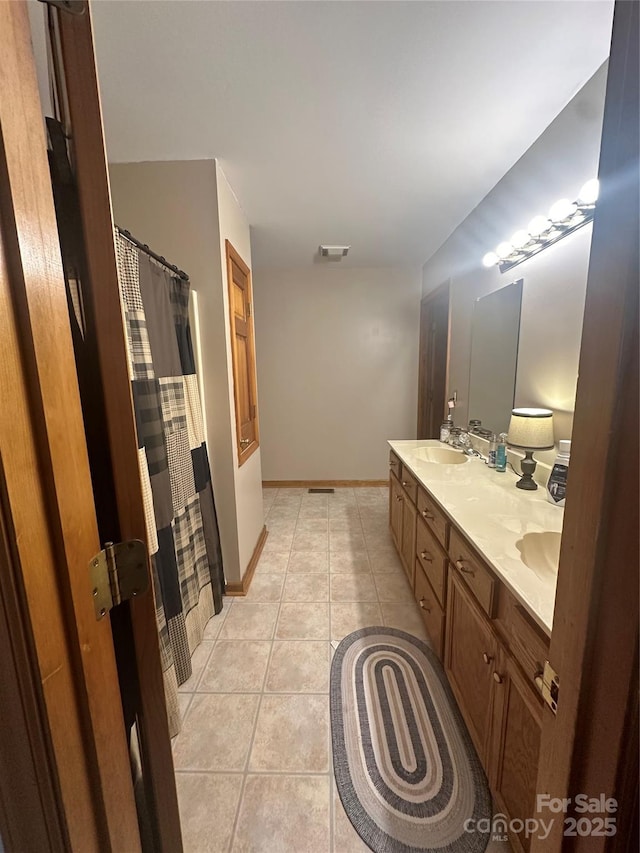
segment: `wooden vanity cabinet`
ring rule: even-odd
[[[492,701],[497,650],[496,638],[472,595],[453,570],[449,575],[446,621],[445,671],[480,758],[486,769],[492,716]]]
[[[423,621],[434,650],[443,662],[448,679],[488,778],[496,803],[496,810],[504,813],[508,819],[532,817],[535,810],[535,794],[543,703],[539,691],[540,677],[548,656],[549,640],[500,579],[485,562],[430,494],[392,452],[390,459],[390,522],[392,535],[421,611]],[[524,837],[511,834],[510,840],[515,850],[526,853],[530,844]]]
[[[401,552],[402,540],[403,500],[403,491],[399,480],[392,469],[390,475],[389,506],[389,523],[392,536],[397,549]]]
[[[492,600],[495,604],[496,619],[487,618],[483,584],[478,589],[484,601],[478,600],[475,587],[469,583],[469,576],[453,566],[450,571],[446,624],[445,669],[466,723],[485,769],[498,809],[512,819],[526,820],[534,814],[536,786],[543,704],[537,684],[548,652],[548,642],[533,625],[509,591],[495,579],[496,587]],[[511,835],[510,840],[516,850],[528,851],[530,842],[524,837]],[[483,675],[480,656],[486,667]]]
[[[400,480],[391,468],[390,476],[389,509],[389,521],[392,535],[397,549],[401,557],[402,564],[413,589],[414,575],[416,524],[416,510]]]
[[[533,816],[535,809],[536,786],[542,719],[542,703],[528,679],[524,677],[514,658],[505,650],[500,648],[495,666],[491,739],[486,767],[491,788],[497,804],[497,810],[507,814],[512,820],[517,818],[523,821]],[[521,833],[517,838],[511,837],[512,845],[527,852],[531,842]]]
[[[416,553],[416,509],[414,504],[405,496],[403,504],[403,521],[401,555],[404,565],[411,587],[414,588],[415,555]]]
[[[414,592],[426,630],[434,650],[441,661],[443,657],[444,643],[444,628],[445,618],[444,611],[424,571],[420,561],[416,559],[414,583]]]

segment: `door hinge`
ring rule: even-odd
[[[247,317],[250,317],[251,315],[251,303],[249,302],[247,302]]]
[[[46,5],[54,7],[74,15],[81,15],[85,13],[87,6],[85,0],[38,0]]]
[[[535,680],[537,685],[546,704],[550,707],[554,714],[556,714],[559,700],[559,677],[547,659],[544,665],[544,669],[541,675],[539,674]]]
[[[95,614],[97,621],[101,619],[115,606],[144,592],[148,586],[147,559],[147,547],[141,540],[130,540],[118,543],[107,542],[104,549],[93,557],[89,565]]]

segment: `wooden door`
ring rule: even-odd
[[[74,15],[55,9],[51,13],[55,33],[54,48],[59,44],[58,61],[61,92],[58,98],[67,105],[66,130],[71,142],[86,255],[87,275],[83,296],[88,334],[94,336],[97,353],[96,386],[102,400],[107,448],[110,458],[111,483],[102,499],[110,502],[110,515],[114,530],[107,535],[111,540],[146,539],[146,527],[138,460],[138,450],[119,288],[110,193],[93,38],[90,6],[87,2],[83,15]],[[180,825],[153,596],[149,593],[122,605],[118,614],[120,658],[126,661],[135,707],[136,731],[140,749],[143,778],[144,805],[154,851],[172,853],[182,850]]]
[[[497,647],[495,638],[482,614],[461,580],[457,578],[454,571],[450,571],[447,601],[445,670],[459,705],[463,711],[471,737],[481,759],[486,767],[486,745],[491,721],[493,678]]]
[[[4,42],[0,60],[0,127],[3,143],[0,166],[2,231],[6,265],[3,277],[3,398],[13,402],[2,409],[0,443],[6,483],[8,529],[16,530],[13,566],[18,566],[26,597],[26,620],[33,635],[42,684],[42,727],[50,733],[53,765],[42,764],[42,772],[53,774],[62,826],[73,850],[140,850],[140,837],[109,617],[96,622],[88,576],[88,561],[100,548],[52,197],[44,134],[25,3],[0,3],[0,30]],[[136,438],[119,293],[108,180],[89,8],[86,4],[82,15],[51,9],[59,102],[65,103],[65,129],[72,146],[87,258],[87,275],[83,294],[87,334],[96,345],[98,364],[94,382],[104,410],[105,449],[111,481],[100,497],[112,505],[111,526],[104,539],[147,539],[138,468]],[[113,611],[128,637],[125,650],[135,681],[135,716],[143,770],[143,799],[154,851],[180,851],[182,846],[151,583],[147,593]],[[66,620],[58,626],[58,610]]]
[[[544,706],[537,790],[556,798],[573,798],[579,793],[617,798],[619,804],[615,817],[618,831],[614,839],[591,835],[570,840],[572,851],[626,850],[630,840],[638,837],[638,751],[637,746],[639,593],[638,588],[639,469],[638,460],[638,352],[639,210],[640,184],[638,156],[640,119],[639,64],[640,11],[638,2],[616,2],[605,102],[599,170],[600,192],[594,219],[572,440],[571,469],[568,482],[549,661],[559,677],[560,688],[557,715]],[[558,818],[548,839],[534,839],[532,850],[548,853],[564,850],[563,821]],[[548,809],[540,817],[548,819]]]
[[[494,668],[494,707],[491,738],[487,764],[488,775],[499,811],[507,813],[510,819],[528,820],[535,812],[537,772],[542,714],[542,702],[539,695],[534,692],[531,682],[524,678],[516,663],[507,652],[501,650]],[[522,850],[529,851],[531,840],[522,832],[516,835],[512,832],[509,839]]]
[[[255,353],[252,316],[252,304],[250,270],[227,239],[226,250],[234,387],[234,392],[238,461],[241,466],[259,446]]]
[[[109,619],[96,621],[88,572],[89,561],[100,548],[75,367],[41,111],[31,47],[31,36],[25,2],[0,3],[0,138],[0,450],[1,604],[12,642],[3,646],[2,676],[13,668],[24,706],[15,695],[9,714],[3,704],[0,749],[3,764],[13,752],[15,759],[1,783],[0,831],[7,850],[139,851],[140,841]]]
[[[449,330],[449,287],[448,283],[423,298],[421,304],[419,358],[418,419],[417,439],[438,438],[441,424],[445,416],[448,362]]]

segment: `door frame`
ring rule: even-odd
[[[626,850],[629,833],[637,833],[638,755],[628,748],[637,738],[638,634],[638,250],[639,217],[638,136],[639,116],[638,69],[639,3],[616,0],[599,163],[600,194],[594,217],[572,441],[571,471],[568,484],[549,660],[561,679],[557,715],[544,706],[537,792],[560,798],[574,798],[578,793],[618,798],[622,804],[615,816],[624,830],[612,839],[590,836],[571,839],[572,851]],[[534,839],[531,853],[565,850],[562,815],[558,816],[548,839]],[[549,819],[549,810],[538,815]]]
[[[433,389],[426,387],[429,372],[429,362],[433,341],[432,317],[435,310],[446,302],[447,309],[446,336],[446,344],[443,361],[438,367],[437,386],[442,388],[442,399],[435,401],[435,406],[441,401],[441,418],[445,419],[445,409],[449,377],[450,335],[451,312],[450,307],[450,282],[446,281],[422,298],[420,305],[420,333],[419,342],[417,438],[438,438],[441,420],[436,426],[430,404],[433,398]]]

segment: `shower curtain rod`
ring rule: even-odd
[[[157,254],[150,249],[148,245],[143,243],[136,238],[127,230],[123,229],[116,225],[116,227],[121,236],[143,251],[155,260],[173,272],[185,281],[189,281],[189,277],[187,273],[167,261],[164,257]]]

